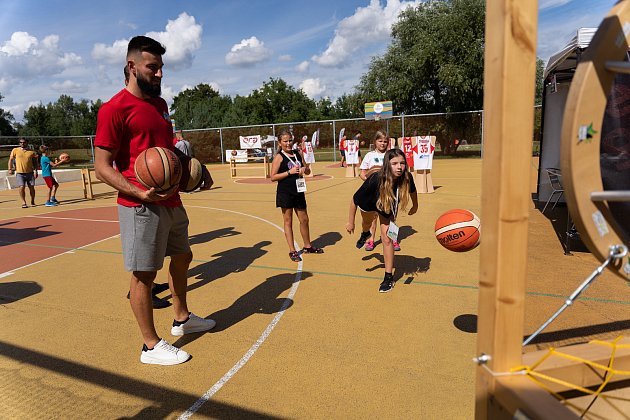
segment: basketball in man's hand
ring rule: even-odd
[[[456,252],[464,252],[473,249],[479,244],[480,238],[480,220],[473,212],[463,209],[453,209],[446,212],[439,217],[435,224],[435,234],[439,243],[447,249]]]
[[[190,192],[195,190],[201,186],[202,180],[202,165],[199,160],[195,158],[191,158],[188,163],[188,168],[184,168],[184,172],[180,181],[180,190],[186,192]]]
[[[134,169],[136,177],[139,183],[148,189],[153,187],[158,192],[166,192],[179,185],[182,174],[182,168],[179,159],[175,153],[168,149],[160,147],[152,147],[141,152],[137,157],[134,164]]]
[[[59,160],[62,162],[69,162],[70,160],[70,155],[67,153],[64,152],[59,155]]]

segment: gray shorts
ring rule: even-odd
[[[16,179],[17,185],[21,187],[28,186],[34,186],[35,182],[34,173],[32,172],[30,173],[16,173]]]
[[[165,256],[185,254],[191,251],[188,235],[188,229],[189,221],[185,210],[183,206],[172,208],[154,204],[145,204],[138,207],[129,207],[118,205],[119,222],[125,269],[129,271],[159,271],[163,266]]]

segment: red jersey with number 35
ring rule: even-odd
[[[135,96],[124,88],[100,108],[98,115],[95,141],[94,146],[112,150],[118,150],[115,160],[117,170],[134,185],[146,190],[136,179],[134,169],[135,159],[141,152],[151,147],[163,147],[174,151],[173,141],[172,126],[166,102],[161,98],[142,99]],[[143,202],[134,197],[119,193],[117,203],[129,207],[140,206]],[[178,191],[167,199],[154,203],[168,207],[177,207],[182,205]]]

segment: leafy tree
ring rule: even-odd
[[[301,90],[297,90],[280,78],[276,79],[270,78],[269,81],[263,83],[262,87],[253,91],[249,98],[251,102],[252,119],[255,121],[254,124],[266,124],[287,122],[304,121],[308,119],[309,113],[315,107],[315,103]]]
[[[49,116],[46,107],[40,103],[38,105],[29,107],[24,113],[24,125],[20,131],[20,135],[31,136],[48,135],[48,124]]]
[[[544,92],[544,82],[543,78],[545,65],[543,60],[537,57],[536,64],[536,80],[535,103],[537,105],[542,105],[542,99]]]
[[[369,101],[364,101],[362,97],[357,93],[350,94],[343,94],[337,98],[333,107],[332,117],[341,119],[344,118],[359,118],[364,116],[364,103]]]
[[[367,73],[363,75],[357,89],[358,95],[367,101],[392,99],[397,112],[404,113],[450,112],[481,109],[483,104],[483,72],[485,5],[484,0],[444,0],[420,4],[401,13],[399,21],[392,28],[392,43],[383,56],[374,58]]]
[[[13,125],[14,125],[14,119],[13,115],[9,112],[5,111],[4,109],[0,108],[0,135],[9,136],[13,136],[17,134],[15,129]],[[2,102],[3,97],[0,93],[0,102]]]
[[[200,84],[195,87],[181,92],[174,98],[172,108],[172,115],[178,128],[184,129],[188,129],[210,127],[218,127],[222,125],[223,116],[228,112],[232,105],[232,99],[228,96],[221,96],[214,88],[207,84]]]

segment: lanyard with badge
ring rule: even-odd
[[[396,190],[396,195],[392,210],[393,219],[390,221],[387,232],[387,236],[394,241],[397,241],[398,234],[399,232],[399,228],[394,222],[396,219],[398,208],[398,187]]]
[[[296,183],[297,191],[298,193],[302,193],[307,191],[306,184],[306,182],[304,178],[300,176],[296,179]],[[291,156],[285,153],[285,155],[289,160],[289,161],[295,165],[298,169],[301,165],[295,155],[292,157],[296,160],[294,161]]]

